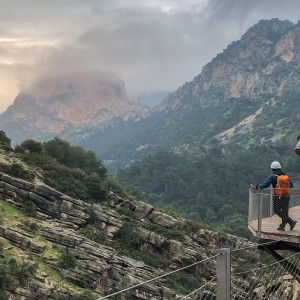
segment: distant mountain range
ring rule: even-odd
[[[94,151],[112,168],[117,169],[140,158],[159,151],[199,151],[206,148],[238,144],[247,147],[251,144],[271,143],[290,138],[294,140],[297,133],[300,113],[299,101],[300,87],[300,24],[273,19],[262,20],[252,27],[237,41],[233,42],[204,67],[199,75],[170,94],[157,106],[150,111],[133,100],[126,93],[123,83],[113,80],[114,84],[102,81],[99,95],[112,95],[114,105],[98,107],[94,106],[101,97],[96,97],[97,93],[91,93],[88,87],[95,81],[93,77],[86,79],[86,88],[81,88],[78,83],[67,89],[59,89],[59,95],[41,87],[38,94],[28,93],[19,95],[14,104],[4,113],[0,115],[0,125],[14,140],[31,136],[36,138],[45,137],[50,134],[59,134],[72,142]],[[93,104],[89,113],[85,111],[90,100]]]

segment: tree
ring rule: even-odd
[[[36,141],[31,139],[26,139],[28,140],[23,141],[20,145],[16,147],[16,151],[22,152],[35,153],[42,153],[43,151],[43,147],[42,143]]]
[[[81,147],[72,145],[68,142],[61,139],[56,136],[54,139],[44,143],[43,144],[46,154],[55,159],[60,163],[68,167],[73,168],[79,168],[89,174],[95,173],[101,178],[106,178],[107,171],[103,164],[101,160],[97,159],[95,154],[91,151],[86,151]]]
[[[98,200],[104,200],[105,198],[105,193],[102,187],[100,178],[99,177],[96,173],[94,173],[90,175],[85,179],[85,184],[88,190],[88,194],[90,195],[91,199]]]
[[[11,140],[7,137],[5,132],[1,130],[0,133],[0,147],[6,149],[6,150],[10,150],[11,148]]]

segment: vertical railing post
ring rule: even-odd
[[[258,212],[258,238],[260,238],[261,233],[262,223],[263,207],[263,193],[261,189],[260,191],[259,203]]]
[[[274,216],[273,215],[273,190],[274,189],[270,188],[270,217]]]
[[[230,248],[223,248],[217,250],[217,254],[219,254],[217,257],[217,300],[230,300],[231,298],[231,259]]]

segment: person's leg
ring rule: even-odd
[[[289,199],[286,198],[286,197],[282,197],[280,198],[281,202],[282,216],[282,223],[284,227],[288,222],[291,226],[292,223],[292,220],[290,219],[288,215],[289,205]]]
[[[273,203],[274,213],[278,215],[281,219],[282,217],[282,209],[281,202],[279,196],[274,196],[273,199]]]
[[[281,198],[280,200],[279,196],[273,196],[273,205],[274,213],[278,215],[282,220],[281,224],[279,225],[278,230],[284,230],[286,223],[283,222],[282,207],[281,202]]]
[[[290,225],[291,231],[294,228],[297,222],[297,221],[292,220],[289,216],[289,207],[290,197],[288,196],[284,197],[283,195],[282,200],[282,212],[283,224],[286,225],[288,223]]]

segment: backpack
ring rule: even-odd
[[[290,193],[290,180],[289,176],[285,175],[273,175],[277,176],[277,183],[274,189],[274,194],[277,195],[289,195]]]

